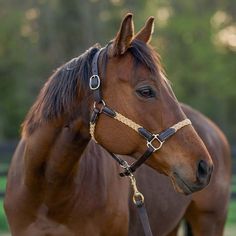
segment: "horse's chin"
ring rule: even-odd
[[[208,185],[209,181],[204,184],[190,183],[187,182],[189,181],[183,180],[185,179],[181,177],[175,172],[170,176],[172,183],[176,192],[182,193],[186,195],[188,195],[201,190]]]
[[[193,192],[189,186],[183,181],[181,180],[183,179],[173,177],[172,175],[171,177],[171,181],[175,191],[179,193],[181,193],[187,195],[192,194]]]

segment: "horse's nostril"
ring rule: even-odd
[[[197,173],[197,179],[199,182],[203,182],[208,179],[208,178],[212,171],[211,172],[212,168],[203,160],[200,160],[198,164]]]

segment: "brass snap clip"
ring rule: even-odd
[[[140,192],[139,191],[137,188],[136,180],[133,174],[132,174],[130,175],[129,176],[130,180],[132,188],[133,188],[133,201],[135,205],[140,207],[141,206],[144,204],[144,197],[142,193]]]

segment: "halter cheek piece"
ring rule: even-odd
[[[173,135],[179,130],[185,126],[191,125],[191,121],[188,119],[183,120],[168,128],[160,133],[154,134],[149,131],[133,121],[119,113],[111,109],[105,102],[102,98],[101,92],[100,87],[101,89],[101,82],[100,78],[98,74],[98,62],[99,56],[102,50],[101,48],[99,51],[97,51],[93,58],[92,65],[92,76],[90,77],[89,86],[93,93],[94,100],[94,104],[90,119],[90,133],[93,140],[97,142],[95,138],[95,133],[96,123],[100,114],[103,114],[115,119],[120,122],[133,129],[144,138],[146,139],[147,143],[147,149],[141,157],[130,165],[126,162],[113,153],[109,152],[111,155],[120,165],[125,171],[122,173],[120,173],[120,176],[129,176],[141,165],[151,156],[151,154],[155,152],[160,149],[166,140]]]

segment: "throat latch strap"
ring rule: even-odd
[[[89,84],[90,89],[94,92],[93,93],[94,100],[98,103],[102,101],[102,96],[100,87],[101,85],[101,81],[98,72],[98,60],[99,56],[102,51],[102,49],[101,49],[97,51],[93,58],[92,63],[92,76],[90,77]]]

